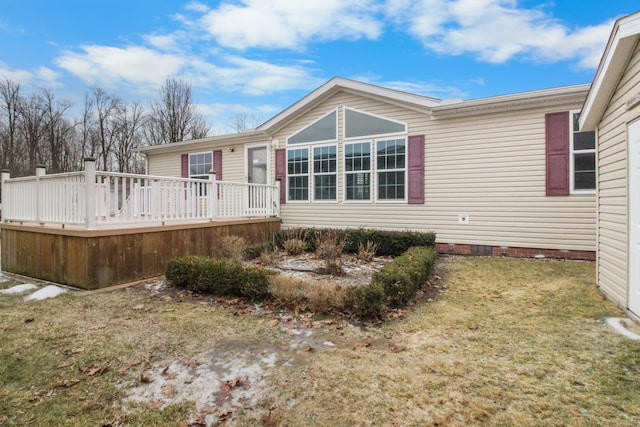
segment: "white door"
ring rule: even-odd
[[[628,125],[628,132],[629,173],[628,182],[629,230],[629,256],[628,260],[629,278],[629,294],[628,309],[637,315],[640,315],[640,119]]]
[[[246,146],[246,164],[245,168],[246,174],[246,181],[251,184],[267,184],[269,181],[269,152],[268,145]],[[256,186],[252,186],[245,191],[246,201],[246,205],[248,209],[248,214],[252,216],[261,216],[268,215],[271,202],[269,190],[265,187]]]

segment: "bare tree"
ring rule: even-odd
[[[20,110],[22,99],[20,92],[20,85],[6,78],[0,81],[0,111],[2,115],[3,130],[0,143],[0,158],[2,165],[15,173],[15,169],[18,162],[18,153],[19,149],[18,144],[18,129]]]
[[[206,137],[209,129],[203,117],[198,112],[192,97],[191,85],[182,79],[169,76],[160,90],[160,98],[151,102],[151,109],[145,129],[146,140],[149,145],[156,145]]]
[[[100,159],[102,162],[102,170],[106,171],[110,170],[112,150],[117,140],[117,131],[118,125],[117,116],[122,106],[122,101],[114,95],[109,95],[102,89],[98,87],[93,87],[92,90],[97,116],[97,135],[100,152]]]
[[[253,113],[250,114],[245,112],[238,112],[229,124],[229,127],[238,133],[253,129],[260,125],[264,120],[259,116]]]
[[[71,108],[72,104],[68,101],[56,101],[53,92],[48,89],[42,89],[41,93],[42,105],[44,111],[45,129],[46,139],[48,143],[50,158],[50,169],[52,173],[64,172],[63,163],[66,163],[63,158],[66,152],[65,147],[71,142],[67,139],[73,137],[73,127],[65,117],[66,112]]]
[[[23,102],[20,111],[20,131],[23,135],[23,139],[26,145],[27,165],[27,171],[33,172],[38,164],[44,162],[41,154],[44,135],[46,131],[45,126],[45,109],[42,102],[42,97],[32,94]]]
[[[138,102],[134,102],[130,107],[123,105],[119,110],[116,118],[118,125],[116,132],[117,136],[117,146],[114,152],[117,163],[118,171],[127,173],[136,172],[140,172],[139,168],[139,164],[136,160],[133,150],[141,145],[142,135],[142,128],[144,124],[144,111],[142,107]]]

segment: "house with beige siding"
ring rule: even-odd
[[[281,182],[280,213],[283,227],[360,227],[393,230],[436,231],[438,250],[449,253],[560,257],[594,259],[596,247],[595,182],[595,145],[593,132],[578,132],[577,120],[590,85],[579,85],[464,101],[458,100],[446,101],[337,77],[332,79],[252,131],[140,149],[147,157],[147,173],[154,175],[204,177],[210,167],[214,169],[218,180],[265,183]]]
[[[597,134],[597,166],[596,220],[597,278],[598,286],[607,297],[640,318],[640,44],[640,12],[620,19],[615,24],[580,117],[580,127],[584,130],[595,130]]]

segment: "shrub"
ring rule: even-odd
[[[316,238],[316,255],[325,262],[324,272],[328,274],[340,275],[343,274],[342,265],[342,256],[346,240],[343,233],[335,230],[329,230]]]
[[[359,243],[358,246],[357,258],[363,261],[367,262],[371,262],[374,258],[378,247],[377,243],[370,241],[365,242],[367,243]]]
[[[309,234],[306,229],[298,228],[286,230],[279,235],[279,240],[282,247],[288,255],[299,255],[303,253],[308,248],[307,239]]]
[[[376,317],[383,313],[385,308],[385,296],[384,289],[378,285],[371,284],[367,285],[350,287],[347,289],[345,305],[350,312],[359,317]]]
[[[224,235],[219,238],[214,247],[212,255],[215,258],[221,258],[230,259],[238,261],[242,261],[246,246],[246,241],[242,237],[234,235]]]
[[[397,231],[390,231],[364,228],[350,229],[308,228],[295,228],[280,231],[276,233],[276,240],[280,246],[284,249],[284,242],[294,237],[307,243],[304,250],[315,251],[317,243],[327,233],[332,232],[344,237],[345,241],[344,252],[351,253],[358,253],[358,248],[362,245],[366,245],[369,241],[378,245],[376,255],[383,256],[399,256],[411,247],[418,246],[435,247],[435,233],[431,232]]]
[[[179,288],[187,288],[192,283],[194,283],[203,266],[210,258],[199,256],[186,256],[179,258],[173,258],[168,261],[165,268],[165,277],[171,284]]]
[[[194,292],[222,296],[235,296],[253,299],[263,298],[268,294],[269,286],[268,276],[273,273],[259,267],[245,267],[240,262],[233,260],[198,257],[183,257],[170,260],[167,265],[165,275],[168,281],[174,285]]]
[[[371,285],[379,286],[384,290],[386,303],[392,306],[401,306],[406,304],[416,293],[421,285],[425,283],[437,257],[437,253],[434,248],[420,247],[414,247],[409,249],[399,257],[374,274],[372,278]]]
[[[271,252],[275,249],[275,245],[273,240],[266,240],[264,241],[248,245],[244,248],[244,258],[250,260],[258,258],[265,252]]]

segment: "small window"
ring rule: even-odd
[[[335,141],[337,138],[337,109],[328,114],[299,131],[287,139],[287,144],[296,144],[329,141]]]
[[[405,200],[406,188],[405,180],[406,172],[406,139],[399,139],[381,140],[377,142],[377,161],[377,196],[378,200]]]
[[[314,200],[337,200],[337,146],[324,146],[322,147],[316,147],[313,149],[314,155],[313,166],[314,194]]]
[[[189,178],[208,179],[209,177],[209,173],[213,168],[213,152],[205,152],[203,153],[193,153],[189,155]]]
[[[579,113],[575,112],[572,114],[571,145],[571,170],[572,190],[578,192],[595,190],[596,184],[595,135],[595,131],[579,132]]]
[[[345,144],[345,196],[346,200],[363,200],[367,201],[371,199],[371,142],[360,142],[362,143]]]
[[[397,133],[406,133],[407,129],[406,124],[354,110],[346,107],[344,110],[345,126],[345,138],[368,137],[378,135],[385,135]]]
[[[287,151],[287,171],[288,193],[288,201],[309,201],[309,152],[308,148],[302,148],[300,149],[292,149]]]

